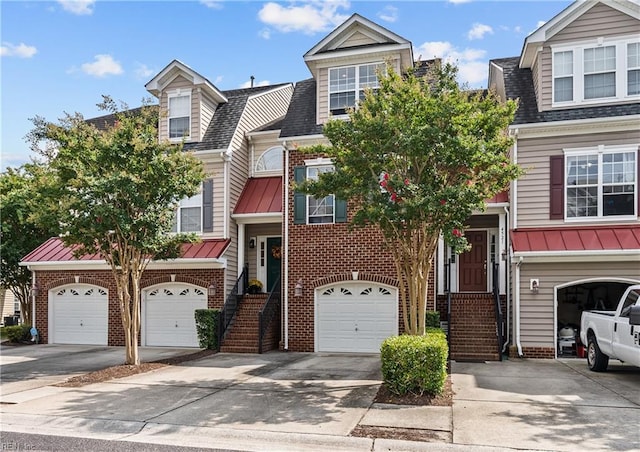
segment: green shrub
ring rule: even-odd
[[[420,394],[426,393],[435,395],[442,392],[447,374],[447,365],[448,347],[445,334],[441,329],[429,328],[425,336],[418,336],[404,335],[387,338],[381,345],[381,358],[382,372],[384,383],[391,392],[401,395],[409,393]]]
[[[200,348],[218,350],[218,329],[220,313],[220,310],[214,309],[197,309],[195,312],[195,317],[196,327]]]
[[[440,328],[440,316],[438,311],[426,311],[426,327],[429,328]]]
[[[31,341],[31,335],[30,333],[31,325],[22,325],[8,326],[4,328],[4,330],[9,341],[13,343],[19,343],[23,341]]]

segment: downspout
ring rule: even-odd
[[[220,156],[223,160],[224,169],[223,170],[223,181],[225,193],[224,192],[223,203],[224,220],[223,225],[223,238],[230,238],[229,231],[229,221],[230,223],[229,204],[230,189],[229,182],[229,164],[230,160],[229,156],[228,151],[224,151],[220,153]]]
[[[288,341],[289,337],[288,332],[288,302],[289,272],[288,259],[289,255],[288,250],[289,226],[288,204],[289,200],[289,183],[288,179],[289,169],[289,153],[286,141],[283,141],[283,148],[285,155],[284,176],[284,203],[283,207],[284,230],[283,238],[284,254],[284,333],[284,350],[288,350]]]
[[[517,179],[513,181],[513,186],[511,192],[511,209],[513,213],[513,229],[517,229],[517,205],[518,195],[517,191],[518,183]],[[517,141],[519,129],[512,129],[509,134],[515,137],[513,147],[513,163],[517,165],[518,161],[518,148]]]
[[[523,262],[523,258],[521,255],[519,259],[516,263],[515,291],[514,310],[514,333],[516,344],[517,349],[519,357],[522,358],[523,356],[522,348],[520,340],[520,267]]]
[[[37,328],[36,325],[36,295],[35,290],[32,289],[30,292],[31,292],[32,304],[32,313],[31,326]],[[34,288],[36,287],[36,273],[29,267],[31,266],[27,266],[27,268],[32,274],[32,283],[31,287]]]
[[[510,329],[511,293],[510,289],[511,281],[511,274],[510,270],[511,266],[510,259],[510,251],[509,216],[509,209],[505,205],[504,209],[506,218],[506,223],[505,252],[505,263],[506,273],[505,277],[506,305],[506,339],[504,342],[502,352],[504,353],[508,348],[510,340]]]

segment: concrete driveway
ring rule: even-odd
[[[499,363],[452,363],[452,380],[455,393],[453,407],[403,407],[372,403],[381,380],[379,355],[318,354],[273,352],[262,355],[220,354],[143,374],[77,388],[62,388],[41,384],[92,363],[122,362],[123,348],[74,350],[49,346],[22,347],[25,356],[2,349],[2,431],[88,437],[145,443],[242,450],[398,450],[425,451],[444,450],[503,451],[516,449],[573,451],[578,450],[637,450],[640,439],[640,369],[612,362],[608,373],[589,373],[583,360],[512,360]],[[405,441],[348,437],[349,432],[357,425],[415,428],[437,431],[450,443],[413,443]],[[21,369],[41,383],[34,388],[18,387]],[[186,350],[155,349],[154,353],[177,354]]]

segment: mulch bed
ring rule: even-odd
[[[137,366],[133,365],[122,365],[114,366],[85,374],[75,376],[55,385],[59,387],[80,387],[85,385],[107,381],[112,379],[121,378],[151,371],[164,367],[172,365],[178,365],[185,362],[200,359],[215,353],[215,350],[202,350],[197,352],[165,359],[158,360],[153,362],[145,362]]]
[[[453,391],[450,376],[447,376],[442,394],[436,395],[423,394],[423,395],[409,393],[405,395],[397,395],[392,393],[385,385],[381,385],[375,398],[373,403],[380,403],[402,405],[429,406],[452,406],[453,400]]]

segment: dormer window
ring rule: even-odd
[[[614,101],[621,101],[640,97],[640,44],[636,38],[620,40],[607,40],[600,38],[596,43],[592,42],[573,46],[554,46],[552,51],[553,93],[553,106],[572,106],[579,103],[586,104],[595,104]]]
[[[364,92],[366,88],[374,89],[378,88],[378,79],[377,75],[379,71],[384,69],[384,63],[374,63],[356,66],[349,66],[329,69],[329,110],[331,115],[336,116],[342,116],[347,114],[347,110],[356,106],[358,100],[364,98]]]
[[[180,140],[190,137],[191,121],[191,93],[189,92],[179,91],[168,95],[168,121],[169,139],[174,140]]]

